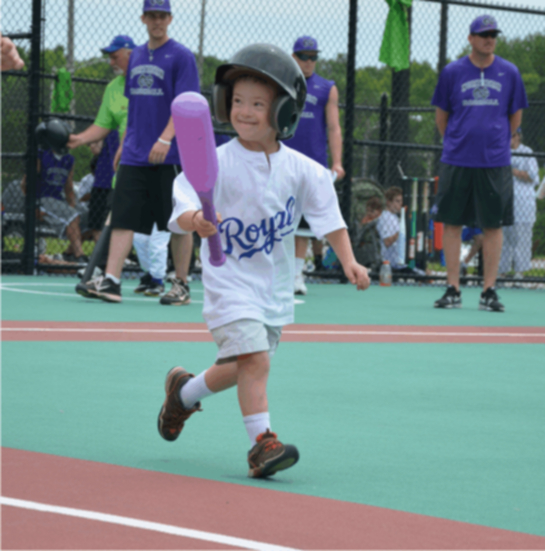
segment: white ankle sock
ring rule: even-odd
[[[190,379],[182,388],[180,394],[183,405],[187,409],[191,409],[198,401],[214,393],[206,386],[205,375],[205,371],[195,377]]]
[[[270,417],[269,412],[265,412],[242,417],[251,442],[252,448],[256,443],[256,439],[259,434],[266,432],[267,429],[270,429]]]
[[[120,283],[120,279],[116,277],[109,273],[107,273],[106,272],[105,277],[111,280],[115,283],[119,285]]]
[[[305,263],[305,259],[296,257],[295,260],[295,274],[296,276],[302,274],[304,269]]]

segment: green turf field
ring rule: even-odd
[[[71,457],[361,503],[535,534],[545,536],[545,399],[545,345],[512,344],[282,343],[272,363],[269,393],[272,426],[282,440],[296,444],[301,452],[301,463],[270,481],[247,480],[245,455],[249,445],[233,389],[203,401],[203,412],[193,415],[178,442],[168,444],[159,437],[155,424],[163,397],[163,380],[169,368],[178,364],[198,373],[213,362],[216,349],[214,343],[168,342],[4,342],[2,350],[2,446]],[[342,285],[311,285],[303,303],[296,306],[296,322],[300,323],[432,325],[543,326],[545,293],[506,289],[500,293],[508,311],[504,315],[477,311],[478,290],[463,291],[464,307],[461,311],[437,311],[430,306],[441,292],[438,288],[411,287],[373,288],[363,294]],[[81,299],[73,291],[75,279],[3,277],[2,310],[3,320],[202,322],[199,302],[184,308],[162,307],[155,300],[131,296],[135,282],[124,283],[125,302],[119,305]],[[192,283],[194,301],[202,300],[201,283]]]

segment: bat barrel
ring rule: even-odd
[[[177,140],[177,144],[184,174],[201,200],[204,218],[217,226],[216,212],[213,203],[213,193],[218,173],[218,165],[214,135],[208,102],[202,95],[195,92],[186,92],[177,96],[171,104],[171,110]],[[226,259],[222,249],[220,237],[217,233],[207,239],[210,250],[210,263],[214,266],[221,266]]]

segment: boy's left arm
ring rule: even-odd
[[[362,265],[358,264],[354,256],[347,230],[343,228],[333,231],[325,236],[327,240],[333,248],[343,268],[345,274],[347,278],[352,284],[357,285],[357,290],[364,290],[368,288],[370,284],[370,279],[366,268]]]
[[[67,203],[72,207],[75,207],[76,203],[76,200],[73,185],[73,181],[74,169],[73,167],[67,178],[65,185],[65,195]]]

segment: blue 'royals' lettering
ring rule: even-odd
[[[262,219],[259,224],[251,224],[246,228],[243,221],[235,217],[231,217],[224,220],[219,226],[220,233],[224,233],[226,238],[226,245],[225,254],[232,254],[235,242],[245,251],[239,257],[239,259],[246,257],[250,258],[257,252],[263,251],[267,254],[271,253],[274,247],[275,242],[281,242],[283,237],[293,232],[294,228],[292,227],[286,231],[281,231],[293,225],[294,217],[295,200],[292,195],[287,201],[285,210],[277,212],[274,216]]]

